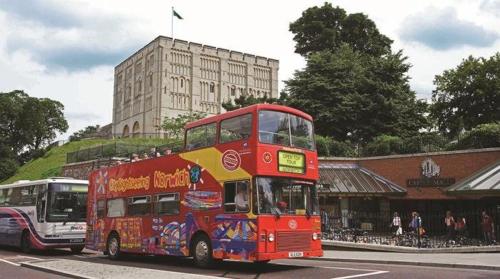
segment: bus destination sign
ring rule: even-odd
[[[278,170],[281,172],[295,173],[300,174],[304,174],[305,172],[305,156],[304,154],[288,152],[284,151],[278,151]]]

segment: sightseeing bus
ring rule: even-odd
[[[29,252],[33,249],[70,248],[73,253],[80,253],[84,248],[86,227],[87,199],[88,181],[69,178],[50,178],[36,181],[23,180],[7,185],[0,185],[0,245],[12,245],[21,247],[24,252]]]
[[[316,185],[318,177],[318,165],[314,139],[312,117],[300,111],[282,105],[258,104],[193,122],[185,125],[184,148],[182,152],[92,171],[89,177],[89,190],[86,247],[93,250],[102,251],[112,259],[116,259],[123,253],[187,256],[192,256],[198,266],[207,266],[218,260],[229,259],[265,263],[274,259],[323,256],[320,238],[320,223]]]

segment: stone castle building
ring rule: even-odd
[[[165,117],[173,117],[191,112],[203,112],[210,116],[223,112],[222,103],[246,94],[261,97],[265,96],[278,98],[278,73],[279,61],[277,60],[186,41],[159,36],[115,67],[113,113],[113,124],[112,133],[117,137],[139,136],[150,137],[162,136],[161,125]]]

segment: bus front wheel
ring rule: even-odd
[[[118,235],[114,233],[109,236],[107,244],[107,253],[109,258],[113,260],[115,260],[119,259],[120,255],[120,240]]]
[[[32,248],[31,241],[30,233],[28,230],[24,230],[26,231],[23,231],[21,239],[21,248],[24,253],[30,253]]]
[[[210,267],[213,263],[211,243],[209,238],[207,236],[203,235],[199,235],[195,240],[193,243],[194,244],[192,252],[192,254],[195,264],[200,267],[205,268]]]

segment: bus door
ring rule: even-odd
[[[36,225],[37,230],[41,231],[44,233],[45,232],[45,228],[47,200],[47,185],[39,185],[38,188],[38,193],[36,199],[36,214],[35,212]]]

